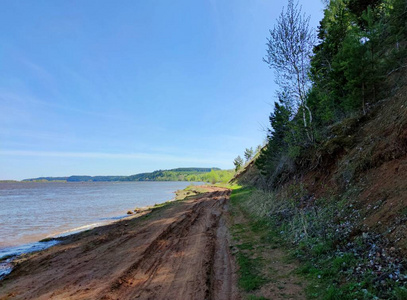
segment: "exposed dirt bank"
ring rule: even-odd
[[[166,205],[155,209],[150,213],[140,217],[125,220],[68,237],[60,244],[44,251],[33,254],[20,260],[13,271],[0,284],[0,299],[179,299],[239,299],[236,283],[234,262],[229,250],[228,233],[223,214],[227,211],[230,189],[207,187],[208,192]]]

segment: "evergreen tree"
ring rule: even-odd
[[[350,13],[343,0],[331,0],[324,12],[324,16],[320,23],[318,30],[318,34],[319,44],[314,47],[314,55],[311,61],[311,76],[313,83],[313,87],[311,93],[310,105],[315,112],[317,121],[323,124],[328,124],[338,120],[343,117],[344,112],[340,105],[341,100],[345,94],[344,87],[347,81],[343,69],[335,65],[335,60],[342,47],[351,25],[351,18]]]
[[[238,171],[240,169],[244,162],[242,158],[239,156],[237,156],[234,160],[234,162],[233,162],[235,166],[235,171]]]
[[[268,142],[261,152],[256,162],[257,167],[260,169],[261,173],[267,177],[270,177],[274,173],[281,155],[284,152],[288,149],[288,142],[290,135],[290,120],[293,114],[290,105],[290,101],[285,93],[280,93],[278,102],[275,103],[274,110],[269,117],[271,128],[268,133]]]
[[[244,155],[246,162],[250,160],[253,156],[254,153],[253,148],[246,148],[244,154]]]

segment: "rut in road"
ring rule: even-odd
[[[233,282],[234,270],[232,258],[229,252],[227,236],[227,230],[223,214],[227,207],[230,191],[226,190],[211,193],[206,196],[197,200],[190,209],[180,216],[163,231],[146,249],[139,259],[111,284],[109,288],[100,293],[100,299],[236,299],[238,295],[237,289]]]

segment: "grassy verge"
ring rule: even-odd
[[[237,248],[236,255],[237,262],[239,266],[239,285],[244,291],[249,292],[257,289],[263,285],[266,281],[266,280],[261,273],[261,269],[264,267],[262,258],[252,258],[251,252],[253,252],[256,246],[258,237],[250,232],[246,226],[252,227],[254,225],[248,220],[243,223],[235,223],[232,227],[232,232],[234,239],[236,242],[235,247]],[[231,202],[235,209],[232,210],[232,215],[236,216],[240,205],[243,200],[251,194],[252,190],[234,190],[231,196]],[[261,232],[257,231],[258,235]]]
[[[398,300],[407,299],[407,273],[405,267],[405,262],[391,245],[379,235],[366,230],[360,225],[360,212],[356,209],[351,200],[358,191],[350,191],[345,195],[328,199],[313,200],[311,205],[305,204],[311,202],[303,192],[300,186],[291,186],[277,195],[256,190],[242,189],[234,191],[231,198],[232,207],[237,207],[250,219],[249,228],[232,228],[233,237],[241,238],[240,233],[249,231],[252,236],[260,234],[262,243],[278,246],[285,245],[289,250],[290,256],[301,262],[296,272],[309,282],[306,293],[308,299],[336,299],[340,300],[367,299],[391,299]],[[241,287],[258,288],[264,281],[257,279],[256,267],[252,268],[252,264],[264,269],[263,261],[252,261],[248,263],[244,260],[240,260],[238,255],[238,261],[241,268]],[[240,245],[243,255],[247,255],[256,245],[250,241]],[[251,284],[243,284],[246,280]],[[253,269],[251,273],[247,269]]]
[[[252,197],[255,190],[235,187],[231,196],[231,207],[230,211],[231,219],[231,232],[233,240],[232,250],[239,266],[239,276],[238,283],[244,298],[251,300],[280,299],[300,299],[300,292],[302,283],[292,271],[296,268],[291,263],[286,261],[286,255],[282,250],[281,240],[272,229],[271,224],[264,216],[260,216],[247,209],[248,200]]]

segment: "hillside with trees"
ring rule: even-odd
[[[309,25],[309,17],[303,14],[301,6],[290,0],[277,21],[277,25],[270,30],[264,62],[276,73],[278,89],[276,93],[277,100],[269,119],[270,123],[266,145],[252,162],[243,167],[242,159],[235,161],[236,170],[240,169],[234,180],[242,185],[256,187],[248,190],[250,195],[244,207],[247,211],[268,224],[273,232],[283,240],[301,263],[301,273],[312,282],[307,292],[310,298],[333,299],[407,299],[407,260],[407,219],[406,215],[407,175],[407,84],[406,76],[407,59],[407,2],[403,0],[326,0],[324,15],[316,32]]]
[[[48,182],[105,182],[118,181],[122,182],[141,181],[180,181],[203,182],[208,182],[215,183],[222,182],[227,183],[233,176],[233,171],[227,170],[222,170],[218,168],[175,168],[177,169],[163,170],[157,170],[153,172],[143,173],[127,176],[83,176],[53,177],[42,177],[22,180],[25,181]]]
[[[384,100],[396,94],[403,85],[406,52],[405,43],[406,28],[405,19],[405,1],[351,1],[335,0],[328,3],[317,33],[317,40],[308,24],[310,19],[301,13],[300,7],[291,1],[278,20],[278,24],[270,33],[267,46],[267,54],[264,60],[277,75],[277,83],[280,89],[276,92],[278,99],[270,116],[271,128],[268,135],[268,143],[256,164],[265,176],[268,186],[275,186],[284,181],[285,177],[279,170],[290,170],[296,162],[304,161],[304,153],[323,150],[325,142],[337,135],[331,130],[344,121],[365,119]]]

